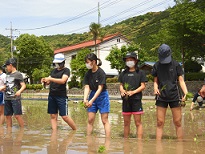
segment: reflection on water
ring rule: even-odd
[[[145,113],[142,117],[143,127],[144,131],[143,140],[137,140],[136,135],[134,122],[132,119],[131,128],[131,135],[129,139],[123,139],[123,119],[121,113],[121,104],[115,103],[111,103],[111,112],[109,115],[109,119],[111,126],[111,138],[105,138],[104,129],[99,115],[97,114],[94,126],[94,133],[90,136],[86,136],[87,116],[86,110],[78,104],[69,104],[69,114],[74,120],[78,126],[78,130],[74,131],[68,126],[62,122],[60,117],[58,124],[58,131],[52,131],[50,125],[50,121],[46,106],[48,102],[34,102],[30,103],[26,102],[24,105],[25,110],[24,117],[26,125],[24,129],[19,129],[17,124],[14,119],[14,125],[12,129],[8,129],[4,126],[0,128],[0,153],[8,154],[13,153],[26,154],[30,153],[45,154],[45,153],[52,154],[61,153],[78,154],[87,154],[85,153],[93,154],[98,153],[99,149],[104,148],[104,153],[116,153],[120,154],[129,153],[145,153],[170,154],[177,153],[175,154],[190,153],[201,153],[204,151],[205,139],[205,117],[204,110],[195,110],[191,112],[189,111],[189,107],[183,109],[183,119],[184,139],[183,143],[176,140],[175,129],[172,120],[172,116],[170,110],[167,111],[166,120],[164,130],[163,140],[161,142],[155,140],[156,113],[154,108],[150,108],[148,102],[144,107]]]
[[[50,154],[65,153],[68,151],[68,147],[70,143],[71,143],[76,132],[77,131],[70,131],[68,135],[64,136],[63,138],[59,138],[59,136],[58,131],[53,131],[51,135],[51,137],[49,145],[47,147],[47,153]]]
[[[13,128],[9,128],[5,130],[3,129],[5,128],[1,127],[0,130],[1,135],[0,133],[1,141],[0,140],[1,145],[1,153],[9,154],[13,153],[18,154],[18,153],[20,154],[22,150],[22,141],[24,133],[24,129],[20,129],[15,131],[13,134],[12,129]]]

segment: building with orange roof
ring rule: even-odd
[[[110,64],[110,62],[106,60],[106,58],[109,54],[113,46],[118,46],[116,47],[120,48],[124,45],[127,45],[128,43],[127,39],[120,34],[118,33],[110,35],[104,37],[103,39],[99,39],[96,41],[97,49],[97,57],[101,59],[102,63],[102,65],[101,67],[105,72],[107,76],[114,76],[118,75],[118,73],[116,69],[111,69]],[[64,54],[66,58],[66,67],[70,68],[70,63],[73,58],[77,55],[77,52],[83,49],[87,48],[90,50],[94,51],[95,49],[95,42],[94,40],[90,40],[90,41],[83,42],[78,44],[68,46],[63,48],[57,49],[54,52],[54,54],[60,53],[64,53]]]

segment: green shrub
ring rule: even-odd
[[[118,78],[116,77],[112,77],[114,78],[108,78],[106,79],[106,83],[117,83],[118,82]]]
[[[154,77],[150,74],[146,75],[148,81],[154,81]]]
[[[74,88],[80,88],[81,86],[80,87],[80,83],[81,82],[77,81],[77,77],[76,76],[72,76],[71,79],[72,80],[68,82],[69,89],[76,87]]]
[[[39,90],[43,89],[43,85],[41,84],[26,84],[26,89],[35,90]]]
[[[204,81],[205,77],[205,73],[199,72],[201,73],[185,73],[185,81]]]
[[[190,73],[193,72],[191,73],[201,72],[199,71],[203,68],[202,67],[198,62],[190,60],[189,60],[185,62],[185,71],[186,73]]]

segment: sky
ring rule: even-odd
[[[111,25],[135,16],[146,14],[148,12],[155,12],[162,11],[170,7],[174,6],[174,0],[0,0],[0,34],[8,37],[12,34],[13,37],[17,37],[22,34],[26,33],[33,34],[37,36],[46,35],[66,34],[89,32],[89,25],[93,22],[98,23],[98,17],[100,12],[99,22],[102,26]],[[99,1],[99,7],[97,6]]]

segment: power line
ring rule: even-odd
[[[125,10],[123,10],[123,11],[112,16],[105,19],[101,20],[101,24],[102,23],[106,21],[110,20],[116,17],[120,16],[125,13],[142,6],[146,4],[151,1],[154,1],[152,0],[148,0],[150,1],[146,1],[131,7]],[[165,1],[158,3],[152,6],[142,10],[140,10],[137,12],[135,14],[144,12],[152,9],[153,8],[161,5],[170,0],[165,0]],[[89,26],[85,26],[81,28],[80,28],[64,33],[65,34],[72,33],[78,31],[80,31],[87,28],[88,27],[90,26],[88,25]],[[130,17],[130,16],[134,16],[132,15],[134,14],[127,16],[122,19],[119,20],[119,19],[115,21],[112,22],[112,23],[107,23],[106,25],[112,24],[114,23],[113,22],[116,22],[115,23],[126,19]]]
[[[35,28],[25,29],[17,29],[19,30],[24,31],[28,30],[26,31],[31,30],[37,30],[51,27],[59,25],[70,22],[71,21],[81,18],[85,16],[96,12],[97,10],[98,12],[98,8],[96,7],[95,7],[91,9],[76,16],[65,20],[58,23],[57,23],[50,25],[43,26]],[[99,7],[103,9],[107,7],[117,3],[123,0],[116,0],[112,2],[109,1],[111,0],[109,0],[105,2],[101,5],[106,5],[101,7]],[[109,4],[106,4],[107,3]]]

